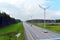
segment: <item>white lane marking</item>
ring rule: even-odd
[[[22,33],[17,33],[19,34],[16,34],[17,39],[21,34]]]

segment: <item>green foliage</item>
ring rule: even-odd
[[[21,33],[20,38],[19,36],[18,40],[24,40],[24,31],[22,23],[16,23],[18,24],[13,24],[6,27],[2,29],[0,29],[0,40],[17,40],[16,34],[19,33]]]
[[[3,28],[8,25],[14,24],[20,22],[22,21],[18,19],[18,20],[9,16],[9,15],[4,12],[0,12],[0,29]]]

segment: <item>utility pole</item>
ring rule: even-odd
[[[45,8],[40,5],[39,6],[40,8],[44,10],[44,28],[46,28],[46,24],[45,26],[46,22],[46,19],[45,21],[46,15],[46,10],[51,6],[49,6]],[[44,33],[47,33],[47,31],[44,31]]]

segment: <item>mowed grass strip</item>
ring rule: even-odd
[[[60,34],[60,23],[58,24],[53,23],[55,24],[52,23],[46,23],[45,25],[46,27],[45,28],[52,31]],[[44,28],[44,24],[42,23],[31,23],[39,27]]]
[[[0,29],[0,40],[24,40],[25,39],[24,36],[24,31],[23,24],[21,23],[16,23],[18,24],[13,24],[5,27],[5,28]],[[16,34],[17,34],[20,33],[21,33],[21,34],[18,39],[16,36]]]

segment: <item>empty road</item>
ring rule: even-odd
[[[23,23],[25,32],[25,36],[26,40],[44,40],[42,39],[46,40],[44,39],[56,38],[60,38],[60,34],[55,33],[45,29],[32,25],[31,27],[31,24],[24,22]],[[49,32],[48,33],[44,33],[45,30]]]

